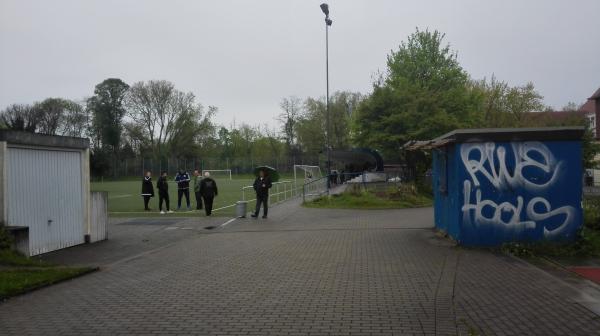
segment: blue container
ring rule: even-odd
[[[426,143],[427,147],[433,148],[433,185],[435,200],[434,208],[436,228],[446,232],[459,243],[466,246],[497,246],[506,242],[565,241],[573,240],[582,225],[582,153],[581,138],[584,132],[584,127],[562,127],[558,128],[457,130]]]

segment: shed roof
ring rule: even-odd
[[[530,128],[504,128],[470,129],[457,129],[432,140],[422,141],[410,141],[402,147],[407,150],[426,149],[440,147],[449,143],[481,142],[494,141],[553,141],[580,140],[584,134],[585,128],[581,126],[576,126],[572,127],[552,127]]]
[[[27,132],[8,130],[0,130],[0,141],[6,142],[12,144],[30,146],[53,147],[73,149],[86,149],[90,147],[89,139],[83,138],[60,136],[52,135],[36,134]]]

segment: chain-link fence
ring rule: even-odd
[[[156,159],[149,157],[133,157],[116,160],[108,160],[100,165],[98,161],[92,155],[92,177],[97,180],[100,179],[115,179],[141,176],[147,171],[152,171],[155,175],[165,170],[171,177],[180,169],[190,172],[196,169],[201,170],[231,170],[232,175],[248,174],[252,173],[255,167],[267,165],[272,167],[281,173],[293,173],[295,164],[319,164],[319,157],[309,158],[274,158],[269,160],[257,159],[251,156],[227,158],[213,157],[175,158]]]

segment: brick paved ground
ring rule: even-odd
[[[274,209],[269,220],[239,220],[217,230],[209,231],[198,228],[186,231],[186,238],[117,263],[111,262],[100,272],[25,295],[0,304],[0,330],[2,335],[53,334],[67,335],[172,334],[226,335],[454,335],[600,335],[600,318],[576,302],[572,288],[542,271],[518,260],[482,251],[460,249],[435,236],[431,230],[432,214],[430,209],[386,211],[358,211],[303,209],[291,203]]]

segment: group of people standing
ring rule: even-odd
[[[193,179],[193,185],[196,202],[196,210],[200,210],[204,209],[207,216],[211,216],[212,212],[214,198],[219,195],[216,181],[210,177],[210,172],[205,172],[203,178],[200,174],[199,170],[194,170]],[[188,212],[191,211],[190,198],[190,185],[191,179],[189,173],[183,170],[179,170],[175,178],[178,191],[177,210],[180,211],[183,197],[185,197]],[[168,187],[167,172],[163,171],[156,184],[156,188],[159,196],[159,208],[160,214],[171,213]],[[151,172],[147,171],[142,182],[142,196],[144,200],[144,207],[145,211],[150,211],[149,204],[151,198],[155,196]],[[166,206],[166,213],[163,209],[163,202]]]
[[[204,209],[207,216],[211,216],[212,212],[214,198],[219,195],[216,181],[210,177],[210,172],[204,172],[203,178],[198,170],[194,170],[193,177],[193,185],[196,202],[196,210]],[[269,190],[272,186],[271,178],[261,169],[258,176],[253,183],[253,187],[256,193],[256,207],[254,213],[250,216],[257,219],[262,205],[263,210],[263,214],[262,218],[267,218],[268,212],[268,204]],[[191,212],[190,199],[190,191],[189,193],[191,179],[189,174],[183,170],[179,170],[175,178],[177,184],[178,192],[177,210],[180,210],[183,197],[186,199],[187,210]],[[160,214],[173,213],[170,207],[168,187],[167,172],[163,171],[156,184],[156,188],[159,196],[159,208]],[[144,202],[145,211],[150,211],[149,204],[151,198],[155,195],[152,180],[152,173],[147,171],[142,182],[142,195]],[[166,213],[163,209],[163,202],[166,206]]]

